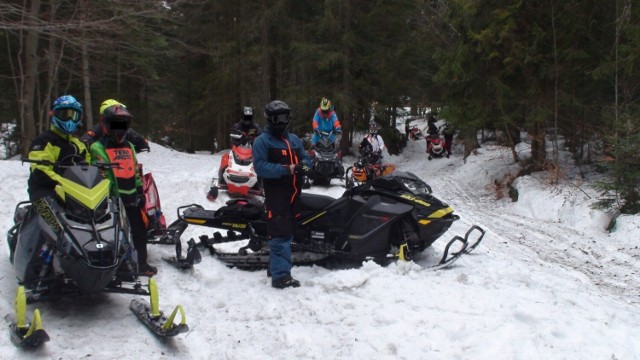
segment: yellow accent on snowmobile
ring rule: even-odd
[[[166,322],[162,325],[162,329],[164,330],[168,330],[173,328],[174,326],[173,320],[175,317],[178,311],[180,312],[181,316],[181,320],[180,325],[186,325],[186,318],[184,310],[182,306],[183,305],[177,305],[171,315],[168,317]]]
[[[16,327],[23,331],[28,328],[27,332],[20,338],[25,339],[30,337],[35,331],[39,330],[43,330],[41,316],[38,308],[34,310],[33,316],[31,324],[27,323],[26,318],[26,297],[25,290],[24,286],[19,286],[16,292],[15,304],[16,312]]]
[[[427,225],[432,222],[430,221],[432,220],[421,219],[423,220],[419,220],[418,223],[422,225]]]
[[[220,225],[230,227],[234,229],[243,229],[247,227],[247,224],[245,223],[236,223],[224,222]]]
[[[413,202],[421,205],[426,207],[430,207],[433,205],[428,202],[408,194],[401,194],[400,197],[404,198]]]
[[[401,244],[399,249],[397,253],[396,254],[396,258],[397,256],[399,260],[405,261],[409,261],[409,257],[407,255],[408,246],[405,242],[404,244]]]
[[[150,296],[150,316],[156,318],[161,316],[161,312],[159,310],[159,299],[157,285],[154,279],[150,278],[148,284]]]
[[[305,225],[309,223],[317,219],[322,216],[324,216],[327,212],[325,211],[323,211],[313,217],[309,219],[308,219],[301,224]]]
[[[450,207],[446,207],[448,208],[441,209],[437,211],[434,212],[427,217],[429,218],[441,218],[453,212],[453,209]]]
[[[161,318],[163,314],[159,309],[159,300],[157,284],[153,278],[149,279],[150,306],[149,316],[155,319]],[[181,316],[181,321],[179,326],[186,326],[186,318],[184,310],[182,305],[177,305],[174,309],[172,313],[167,319],[161,326],[162,330],[169,330],[177,326],[172,322],[178,312],[180,312]]]
[[[57,195],[64,201],[67,194],[86,206],[90,209],[96,209],[101,202],[109,196],[110,182],[106,179],[103,180],[94,187],[89,189],[68,179],[62,178],[60,181],[61,185],[57,185],[55,188]]]
[[[205,223],[206,221],[207,220],[203,220],[190,218],[185,217],[184,220],[185,222],[195,224],[201,225]]]

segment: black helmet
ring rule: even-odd
[[[243,124],[244,125],[248,126],[252,124],[253,122],[253,109],[250,107],[243,107],[243,112],[241,120]]]
[[[130,127],[133,116],[129,112],[124,104],[118,103],[107,107],[103,107],[101,111],[101,119],[103,132],[117,143],[123,143],[125,140],[127,131]]]
[[[276,100],[269,103],[265,106],[264,113],[266,122],[269,127],[274,133],[278,134],[284,132],[288,128],[290,121],[290,114],[291,110],[289,106],[281,100]]]

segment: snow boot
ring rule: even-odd
[[[299,281],[292,278],[291,275],[287,275],[277,280],[272,280],[272,287],[280,289],[282,289],[290,287],[300,287],[300,283]]]

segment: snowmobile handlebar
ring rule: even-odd
[[[107,163],[99,162],[92,164],[88,163],[84,160],[74,164],[64,164],[59,161],[53,162],[49,160],[40,160],[26,159],[21,159],[22,163],[32,163],[40,165],[51,166],[61,168],[69,168],[75,166],[94,166],[99,168],[102,170],[112,169],[117,168],[115,169],[120,169],[121,167],[119,163]]]

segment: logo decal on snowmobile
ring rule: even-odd
[[[227,226],[232,228],[243,229],[247,227],[247,224],[237,223],[226,223],[224,222],[220,225],[225,226]]]
[[[45,198],[40,198],[34,202],[37,212],[52,230],[57,233],[61,230],[61,226],[58,222],[50,207],[44,199]]]
[[[376,215],[368,214],[362,214],[361,217],[366,218],[378,220],[380,220],[383,222],[385,222],[389,220],[390,218],[387,216]]]
[[[430,207],[431,205],[431,204],[425,201],[407,194],[403,194],[399,196],[408,200],[412,201],[425,207]]]

